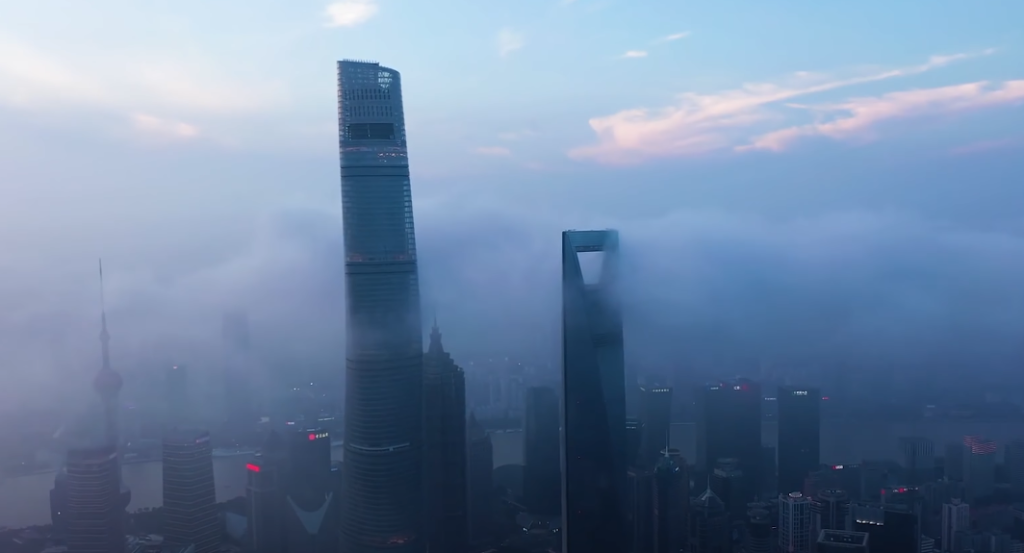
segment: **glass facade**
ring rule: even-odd
[[[346,267],[347,341],[344,463],[343,477],[346,502],[342,525],[342,550],[351,553],[387,550],[398,553],[423,551],[421,494],[422,390],[422,339],[415,237],[399,72],[371,62],[343,61],[338,63],[339,139]]]
[[[567,231],[563,233],[563,423],[564,433],[562,461],[564,527],[563,532],[563,552],[568,553],[619,553],[626,550],[625,509],[626,485],[626,448],[625,387],[622,320],[614,292],[617,274],[618,250],[618,232],[611,230],[599,231]],[[600,280],[593,284],[585,282],[579,253],[603,252]]]
[[[780,386],[778,392],[778,483],[777,488],[780,493],[786,493],[803,490],[805,480],[810,473],[819,467],[820,445],[820,414],[821,392],[816,388]]]
[[[165,435],[163,442],[163,485],[164,535],[166,543],[178,545],[194,545],[197,553],[210,553],[219,549],[221,542],[221,522],[216,503],[212,453],[209,433],[178,430]]]

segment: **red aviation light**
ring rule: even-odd
[[[314,433],[310,433],[308,436],[308,440],[311,441],[312,441],[316,440],[316,434]]]
[[[246,463],[246,467],[249,471],[256,472],[260,472],[261,469],[258,465],[250,463]]]

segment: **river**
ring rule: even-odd
[[[1024,438],[1024,423],[997,422],[887,423],[861,423],[850,421],[823,421],[821,437],[821,462],[829,464],[853,463],[864,459],[898,458],[897,437],[913,435],[924,436],[936,442],[936,455],[943,455],[943,444],[959,440],[965,435],[980,435],[995,440],[1001,445],[1011,439]],[[0,482],[0,527],[18,527],[50,523],[49,492],[53,484],[54,472],[5,479]],[[159,461],[124,465],[124,480],[132,490],[132,500],[129,510],[158,507],[162,500],[162,465]],[[247,455],[214,458],[214,467],[218,502],[245,494]],[[492,433],[495,467],[522,462],[522,432]],[[692,423],[673,424],[671,435],[672,446],[678,448],[684,457],[692,461],[696,451],[696,429]],[[763,443],[773,446],[776,441],[777,427],[768,422],[763,429]],[[331,452],[336,459],[342,456],[342,448],[336,447]]]

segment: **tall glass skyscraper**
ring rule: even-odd
[[[339,139],[347,290],[347,347],[343,477],[346,503],[342,525],[342,552],[351,553],[386,551],[394,553],[423,552],[421,493],[422,397],[422,338],[416,248],[400,78],[399,72],[371,62],[343,61],[338,63]]]
[[[563,471],[563,553],[620,553],[626,550],[626,435],[624,358],[622,321],[615,292],[618,264],[618,233],[613,230],[599,231],[567,231],[563,233],[563,293]],[[579,255],[603,251],[600,279],[595,282],[586,282]]]

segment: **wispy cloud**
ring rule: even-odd
[[[147,134],[184,139],[193,138],[199,135],[199,129],[192,125],[177,121],[168,120],[145,114],[134,114],[131,118],[134,128]]]
[[[664,43],[665,42],[671,42],[683,39],[689,37],[691,33],[688,31],[681,32],[672,34],[659,38],[656,42]]]
[[[620,59],[643,58],[648,56],[648,52],[640,50],[630,50],[617,57]]]
[[[750,128],[780,117],[766,108],[771,105],[789,102],[797,98],[851,86],[918,74],[975,56],[990,54],[990,50],[977,54],[959,54],[933,57],[919,65],[843,79],[829,78],[808,73],[790,77],[783,83],[748,83],[739,88],[711,94],[687,93],[680,95],[678,104],[658,109],[638,108],[626,110],[607,116],[593,118],[588,122],[597,136],[597,144],[572,149],[568,154],[575,159],[589,159],[604,163],[630,163],[660,157],[695,155],[747,143],[750,139]]]
[[[528,129],[504,132],[498,134],[498,138],[505,141],[517,141],[528,137],[535,136],[538,132]]]
[[[524,37],[520,33],[508,28],[500,30],[496,38],[496,45],[500,56],[504,57],[522,48],[525,44]]]
[[[868,141],[877,138],[878,126],[892,120],[960,112],[1002,105],[1024,103],[1024,80],[1015,80],[993,86],[987,82],[979,82],[943,87],[895,92],[876,97],[855,98],[839,104],[813,106],[815,111],[826,116],[839,114],[830,120],[812,124],[788,127],[759,136],[748,145],[740,146],[738,150],[758,150],[781,151],[790,147],[801,138],[816,136],[848,141]]]
[[[368,21],[378,13],[379,7],[375,0],[343,0],[343,1],[332,3],[325,8],[326,26],[331,27],[354,27],[362,24]]]
[[[473,150],[476,153],[480,155],[502,157],[508,157],[512,155],[510,148],[499,146],[481,146],[483,147],[478,147]]]

